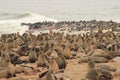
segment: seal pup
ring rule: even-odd
[[[10,59],[12,64],[14,64],[15,65],[20,63],[19,56],[16,52],[11,51],[9,54]]]
[[[49,64],[43,52],[42,51],[39,55],[37,63],[37,66],[44,67],[49,67]]]
[[[56,58],[55,59],[59,67],[59,69],[65,69],[67,65],[66,59],[65,58],[62,54],[58,49],[56,49],[54,50],[58,53],[58,57]],[[65,72],[63,71],[65,70],[61,71],[61,72]]]
[[[65,45],[65,49],[63,50],[63,54],[66,59],[70,59],[71,58],[71,54],[70,47],[67,45]]]
[[[10,59],[6,59],[6,65],[3,70],[0,70],[0,78],[9,78],[15,76],[15,68],[13,64],[11,64]]]
[[[2,67],[6,67],[7,66],[7,62],[5,61],[10,61],[10,58],[8,52],[9,50],[7,42],[6,44],[5,42],[4,47],[1,55],[1,59],[0,66]]]
[[[13,64],[9,61],[8,61],[7,65],[8,63],[7,68],[7,69],[9,72],[11,76],[15,76],[15,68]]]
[[[33,50],[31,50],[29,54],[29,60],[32,64],[33,63],[37,61],[37,55],[35,51]]]
[[[53,58],[52,58],[49,63],[49,69],[50,69],[52,73],[57,73],[55,72],[59,71],[59,68],[57,63],[55,59]]]
[[[0,61],[0,67],[5,67],[7,65],[6,63],[5,56],[5,55],[2,51]]]
[[[90,57],[88,57],[88,67],[87,72],[91,71],[91,70],[95,69],[95,63],[94,58]]]

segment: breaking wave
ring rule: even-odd
[[[40,15],[32,13],[20,14],[10,14],[4,13],[6,14],[0,14],[0,18],[2,17],[2,19],[0,19],[0,29],[0,34],[6,34],[19,32],[21,34],[25,32],[27,29],[28,31],[28,26],[21,26],[21,23],[24,23],[22,22],[27,23],[33,23],[37,22],[50,21],[57,22],[57,20],[55,19],[50,18]]]

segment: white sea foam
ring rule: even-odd
[[[1,20],[0,21],[0,34],[14,33],[19,32],[21,34],[27,30],[28,30],[28,26],[21,26],[21,23],[24,23],[22,22],[27,23],[32,23],[39,22],[48,21],[52,21],[57,22],[57,20],[43,16],[36,14],[31,13],[28,13],[24,14],[18,15],[9,19]]]

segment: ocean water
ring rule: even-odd
[[[49,21],[63,21],[68,20],[66,21],[71,21],[76,20],[74,21],[85,20],[94,20],[92,19],[101,20],[107,20],[107,21],[111,20],[115,21],[120,22],[120,0],[0,0],[0,34],[9,33],[18,32],[22,33],[26,31],[29,28],[25,26],[22,27],[19,25],[23,22],[32,23],[36,22]]]
[[[21,34],[28,30],[28,26],[21,26],[21,23],[25,23],[23,22],[28,23],[42,22],[45,21],[52,21],[57,22],[57,20],[55,19],[49,18],[41,15],[30,13],[25,13],[23,14],[13,14],[15,15],[11,14],[9,16],[9,14],[4,17],[6,18],[1,19],[0,22],[0,34],[4,34],[15,33],[19,32]]]

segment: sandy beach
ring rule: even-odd
[[[120,0],[0,0],[0,80],[120,80]]]
[[[119,80],[120,78],[119,73],[120,75],[120,68],[119,70],[120,64],[120,52],[119,41],[116,41],[116,39],[119,39],[119,33],[116,31],[105,30],[100,28],[99,27],[98,31],[94,32],[94,34],[88,30],[87,32],[82,30],[80,31],[74,30],[68,31],[67,28],[51,29],[51,26],[49,29],[45,30],[33,30],[32,35],[30,31],[30,33],[24,33],[23,35],[19,35],[19,33],[7,34],[5,34],[1,35],[1,56],[0,61],[1,59],[0,68],[1,68],[0,73],[1,75],[3,66],[7,68],[3,69],[3,70],[7,70],[11,69],[13,70],[9,72],[12,76],[7,77],[0,75],[0,80],[44,80],[44,76],[43,75],[43,79],[39,76],[43,74],[44,70],[45,71],[51,70],[52,71],[50,75],[54,75],[58,79],[52,78],[54,79],[49,79],[49,77],[45,77],[46,78],[45,80],[56,80],[61,80],[60,77],[64,80],[80,80],[85,79],[87,74],[88,74],[88,69],[89,57],[95,59],[95,65],[106,65],[116,70],[114,71],[110,71],[108,67],[106,68],[105,66],[105,70],[107,69],[110,73],[113,78],[108,80]],[[60,55],[64,57],[59,62],[59,56],[61,59]],[[57,70],[62,70],[60,69],[64,69],[64,72],[60,72]],[[108,40],[112,40],[106,44],[105,41]],[[110,42],[115,40],[118,44]],[[60,65],[62,66],[66,65],[66,67],[60,67]],[[100,37],[103,33],[102,38],[97,37],[99,36]],[[11,74],[14,72],[15,76]],[[100,43],[99,40],[103,40]],[[85,37],[85,33],[86,35],[88,37]],[[111,43],[111,46],[108,45]],[[2,62],[5,61],[5,64]],[[86,34],[90,33],[89,34],[89,35]],[[65,62],[62,61],[66,60],[65,61]],[[8,65],[6,65],[7,62]],[[111,37],[106,37],[109,36]],[[110,38],[113,37],[112,39]],[[118,38],[113,38],[116,37]],[[116,47],[114,46],[117,45]],[[92,53],[90,52],[93,51]],[[57,73],[55,72],[58,71]]]

